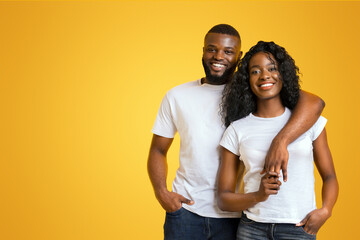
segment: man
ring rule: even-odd
[[[236,232],[240,213],[222,211],[217,207],[216,190],[216,178],[220,159],[219,142],[225,129],[219,113],[219,106],[224,86],[231,78],[241,57],[241,40],[238,32],[231,26],[224,24],[214,26],[206,35],[204,43],[202,60],[206,76],[196,81],[185,83],[170,90],[163,99],[153,129],[153,137],[150,149],[148,163],[148,171],[157,199],[166,212],[164,231],[165,239],[215,239],[236,239]],[[307,130],[315,123],[323,108],[322,100],[311,94],[302,92],[298,103],[288,123],[273,141],[268,153],[264,171],[274,171],[278,173],[282,170],[285,181],[288,173],[286,171],[288,155],[286,146]],[[181,140],[180,153],[180,165],[173,183],[173,192],[168,191],[166,184],[167,168],[166,154],[171,145],[175,132],[178,132]]]

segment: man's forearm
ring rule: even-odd
[[[278,134],[273,140],[270,147],[265,160],[264,168],[263,172],[274,171],[279,174],[281,169],[283,173],[283,178],[286,183],[287,179],[287,165],[289,154],[287,150],[287,146],[305,132],[312,127],[319,117],[325,105],[322,99],[312,94],[302,91],[301,91],[299,100],[289,120],[282,130]]]
[[[173,212],[181,208],[182,204],[186,204],[191,205],[195,202],[181,195],[174,192],[169,192],[167,188],[167,174],[168,170],[167,163],[167,152],[173,140],[173,139],[158,136],[154,134],[152,143],[150,149],[147,167],[148,167],[148,173],[157,199],[165,211],[169,212]]]
[[[323,100],[317,96],[307,92],[301,91],[299,99],[297,104],[293,111],[291,116],[288,122],[284,127],[278,134],[274,140],[283,144],[288,145],[312,127],[317,120],[320,116],[325,106],[325,104]]]
[[[167,191],[167,185],[166,181],[167,177],[167,164],[166,157],[159,153],[154,151],[150,151],[149,155],[148,164],[148,171],[149,177],[153,187],[156,197],[158,198],[161,193],[165,191]]]
[[[172,138],[167,138],[159,136],[154,134],[152,140],[149,153],[147,165],[148,173],[157,198],[160,193],[167,190],[166,178],[167,180],[167,152],[171,145],[173,140]]]

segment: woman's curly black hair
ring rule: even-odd
[[[257,107],[256,97],[250,87],[249,78],[249,69],[248,69],[250,60],[256,53],[260,52],[271,53],[275,59],[278,65],[278,69],[283,86],[280,93],[280,97],[283,105],[289,109],[293,109],[297,103],[300,94],[299,75],[299,68],[295,65],[295,61],[291,57],[284,48],[272,42],[259,41],[258,43],[249,50],[239,64],[238,69],[231,81],[227,85],[224,90],[222,98],[221,113],[226,127],[230,125],[232,122],[247,116],[249,114],[256,111]]]

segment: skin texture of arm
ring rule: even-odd
[[[292,113],[291,117],[287,123],[281,131],[277,135],[273,140],[266,157],[265,162],[264,169],[262,173],[269,172],[276,172],[280,177],[280,170],[282,170],[283,178],[285,182],[287,179],[287,166],[289,155],[287,148],[288,145],[304,133],[309,129],[310,129],[320,116],[325,104],[323,100],[317,96],[307,92],[301,90],[300,97],[296,106]]]
[[[167,167],[167,157],[166,157],[168,150],[173,142],[173,138],[167,138],[159,136],[154,134],[152,140],[150,148],[147,166],[148,168],[148,173],[157,199],[165,211],[169,212],[173,212],[180,209],[183,203],[191,205],[195,203],[194,202],[174,192],[168,192],[166,181],[168,168]]]
[[[326,130],[324,129],[317,139],[313,143],[313,150],[315,163],[323,181],[322,192],[322,208],[314,210],[307,215],[297,226],[304,226],[305,231],[311,234],[316,234],[320,228],[331,215],[334,206],[337,199],[338,195],[339,188],[337,180],[334,166],[330,150],[327,141]]]
[[[270,196],[268,195],[276,194],[279,190],[281,183],[278,178],[276,173],[272,172],[265,174],[261,181],[259,191],[250,193],[236,193],[236,186],[238,177],[243,163],[238,159],[239,157],[226,149],[222,147],[222,159],[219,170],[218,183],[218,205],[221,210],[228,211],[241,212],[241,211],[251,207],[258,203],[266,200]]]

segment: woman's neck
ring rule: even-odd
[[[281,102],[280,98],[274,98],[270,99],[265,99],[267,100],[259,99],[257,101],[257,110],[252,114],[258,117],[266,118],[270,118],[279,116],[283,114],[285,110],[285,108]]]

